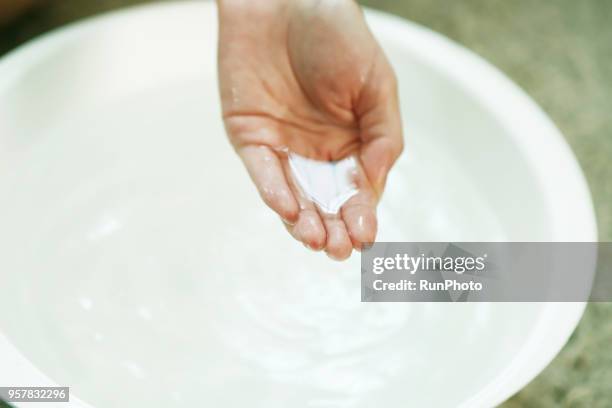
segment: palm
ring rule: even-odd
[[[280,8],[266,3],[250,13],[247,19],[257,19],[258,24],[227,24],[222,20],[219,57],[221,93],[226,127],[231,140],[267,204],[282,216],[293,236],[313,249],[325,248],[334,258],[346,258],[353,247],[359,248],[362,242],[373,242],[376,231],[375,208],[386,174],[401,148],[401,134],[393,74],[383,54],[368,30],[356,5],[352,2],[320,2],[315,7],[299,1],[286,3]],[[286,160],[280,151],[284,149],[318,160],[337,160],[355,154],[363,168],[357,181],[360,192],[344,205],[340,218],[319,213],[314,206],[299,195],[287,175]]]

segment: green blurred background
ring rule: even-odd
[[[362,0],[362,4],[410,19],[445,35],[469,48],[497,66],[529,93],[553,119],[568,140],[583,167],[592,192],[597,213],[600,241],[612,241],[612,0]],[[561,353],[533,382],[504,404],[503,408],[526,407],[612,407],[612,304],[589,304],[580,324]],[[36,7],[24,13],[0,13],[0,56],[35,36],[67,23],[102,12],[130,5],[148,3],[152,0],[0,0],[0,8],[19,8],[19,3],[36,3]]]

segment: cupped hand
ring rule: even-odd
[[[365,243],[373,242],[377,233],[376,206],[384,187],[388,172],[403,149],[403,142],[395,75],[384,54],[369,30],[359,7],[353,0],[219,0],[219,78],[224,121],[230,141],[240,156],[266,204],[280,215],[290,233],[309,248],[317,250],[324,249],[331,258],[344,259]],[[353,155],[358,159],[359,169],[355,182],[359,192],[346,202],[337,216],[323,213],[300,193],[288,170],[286,150],[313,159],[331,161]]]

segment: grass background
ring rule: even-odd
[[[564,134],[577,156],[584,170],[594,198],[601,241],[612,241],[612,0],[362,0],[362,4],[407,18],[438,31],[479,54],[497,66],[529,93],[552,118]],[[577,407],[602,408],[612,406],[612,304],[589,304],[582,321],[561,353],[534,381],[504,404],[504,408],[529,407]],[[0,29],[0,56],[31,38],[63,24],[105,11],[125,6],[151,2],[146,0],[46,0],[40,7]],[[0,408],[7,406],[0,401]]]

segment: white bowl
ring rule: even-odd
[[[253,406],[257,407],[494,406],[521,388],[548,364],[566,341],[581,316],[584,303],[413,304],[360,304],[358,255],[342,265],[307,251],[289,238],[274,215],[264,207],[226,140],[219,116],[215,68],[216,17],[213,4],[196,2],[154,5],[110,14],[56,31],[16,51],[0,64],[0,384],[22,386],[57,384],[72,387],[71,407]],[[596,229],[590,196],[580,169],[558,130],[530,99],[498,71],[467,50],[420,26],[381,13],[367,12],[370,25],[387,52],[399,76],[408,149],[392,175],[380,211],[380,241],[595,241]]]

